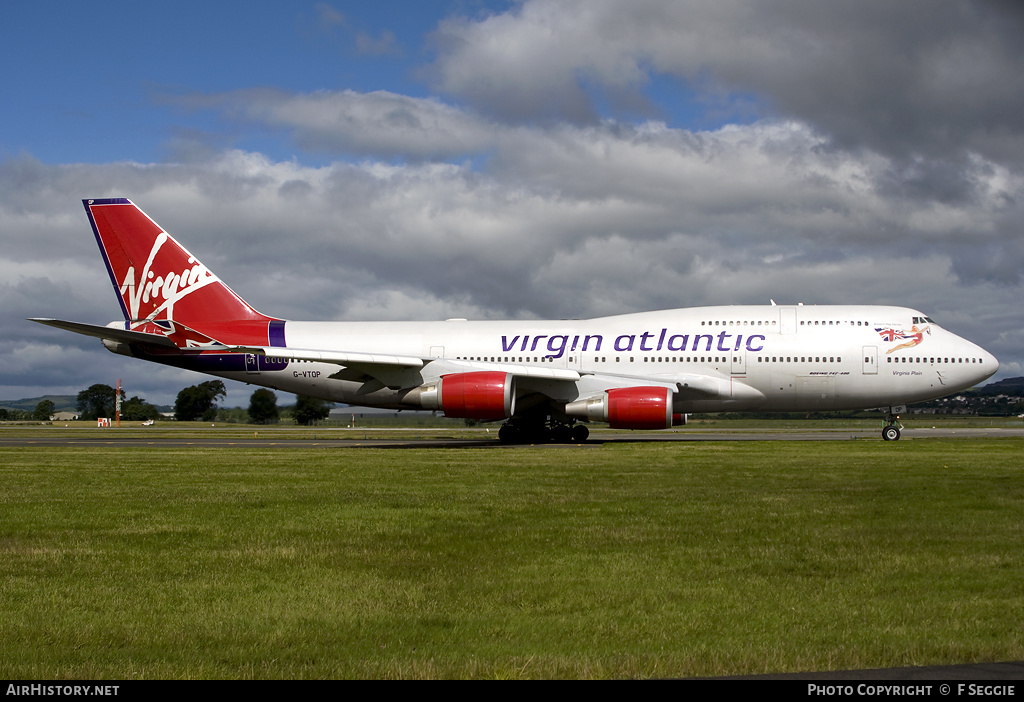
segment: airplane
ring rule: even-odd
[[[577,320],[343,322],[288,321],[257,312],[128,198],[87,199],[83,202],[124,317],[105,326],[42,317],[32,321],[100,339],[111,352],[212,375],[351,405],[403,410],[437,410],[450,417],[502,423],[497,437],[503,443],[584,442],[589,436],[588,424],[601,421],[616,429],[664,430],[686,422],[687,414],[732,411],[811,411],[884,409],[883,440],[900,439],[899,415],[907,404],[946,396],[978,384],[998,371],[998,361],[987,351],[947,330],[918,310],[892,306],[827,305],[711,306],[636,313]]]

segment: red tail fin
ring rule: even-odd
[[[223,283],[205,266],[128,199],[85,199],[83,201],[114,286],[118,292],[123,312],[131,328],[157,327],[186,342],[178,345],[205,345],[211,339],[230,345],[283,346],[283,322],[258,313]],[[188,334],[193,330],[201,334]]]

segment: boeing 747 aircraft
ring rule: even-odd
[[[906,404],[942,397],[976,385],[998,371],[998,361],[982,348],[950,332],[918,310],[886,306],[735,306],[688,308],[578,320],[529,321],[331,322],[286,321],[257,312],[127,198],[83,200],[124,317],[105,326],[50,319],[32,321],[99,338],[114,353],[341,403],[393,409],[439,410],[449,417],[503,422],[498,435],[503,442],[585,441],[589,422],[605,422],[614,428],[652,430],[683,423],[687,413],[741,410],[808,411],[886,408],[883,439],[896,440],[900,437],[898,414]]]

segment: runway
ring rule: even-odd
[[[422,448],[445,449],[472,448],[518,449],[527,448],[598,448],[606,444],[645,442],[659,443],[725,441],[875,441],[883,443],[879,430],[855,429],[768,430],[688,429],[660,432],[621,432],[597,430],[584,443],[500,444],[496,431],[455,429],[325,429],[308,436],[308,432],[291,436],[292,430],[254,431],[250,438],[235,430],[218,431],[211,429],[155,431],[147,437],[147,429],[73,429],[47,436],[47,431],[34,428],[22,434],[13,428],[0,434],[0,447],[98,447],[105,446],[171,448],[185,447],[290,449],[303,448]],[[939,438],[1024,438],[1023,426],[1018,428],[949,428],[939,427],[904,429],[900,442]]]

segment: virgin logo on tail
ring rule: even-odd
[[[158,275],[153,271],[154,263],[163,245],[170,237],[163,231],[155,239],[144,268],[136,282],[134,265],[130,265],[118,290],[128,304],[131,321],[140,320],[140,310],[143,304],[153,306],[146,315],[146,319],[155,319],[163,313],[162,318],[173,320],[173,312],[174,304],[196,291],[219,280],[210,270],[193,256],[188,255],[187,264],[180,273],[169,271],[169,265],[158,266],[162,274]]]
[[[118,291],[123,313],[132,327],[147,327],[146,322],[176,321],[183,329],[194,330],[188,334],[179,334],[174,326],[161,326],[163,332],[153,329],[153,333],[168,333],[184,347],[194,340],[201,344],[214,340],[224,343],[269,343],[269,330],[273,319],[259,313],[221,282],[219,278],[127,198],[85,200],[84,202],[114,287]],[[274,339],[283,345],[283,326]]]

